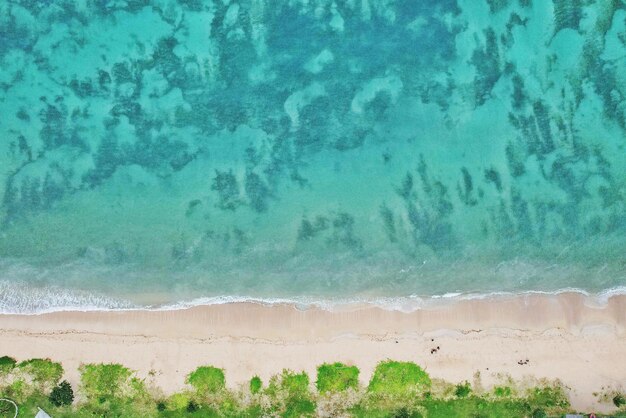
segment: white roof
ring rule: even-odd
[[[38,408],[38,411],[34,418],[52,418],[47,413],[40,408]]]

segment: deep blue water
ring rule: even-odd
[[[323,299],[428,296],[453,292],[473,293],[543,291],[576,288],[594,293],[626,285],[626,2],[566,0],[230,0],[27,1],[0,1],[0,311],[30,311],[72,306],[108,307],[168,303],[214,296]]]

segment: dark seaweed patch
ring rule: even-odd
[[[221,209],[235,211],[240,204],[240,188],[237,180],[232,170],[226,171],[222,171],[216,170],[216,174],[212,183],[211,190],[218,192],[219,199],[217,205]]]

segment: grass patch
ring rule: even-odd
[[[1,357],[0,358],[0,376],[6,375],[7,374],[11,372],[16,365],[17,363],[15,359],[11,357],[7,356],[3,356]]]
[[[324,364],[318,367],[317,372],[317,377],[316,386],[319,393],[323,394],[329,392],[341,392],[351,388],[355,390],[358,386],[359,369],[354,366],[348,366],[342,363],[337,362],[332,364]]]
[[[466,417],[485,418],[524,418],[530,416],[530,410],[527,404],[520,400],[488,400],[478,397],[470,396],[465,398],[444,400],[432,399],[423,400],[422,404],[427,412],[423,415],[432,418]]]
[[[560,411],[569,408],[570,404],[567,396],[562,385],[558,382],[553,383],[544,383],[540,386],[532,388],[528,390],[527,401],[532,406],[539,409],[544,409],[549,413],[552,411]]]
[[[187,382],[196,389],[199,393],[206,394],[214,394],[224,389],[225,389],[225,377],[223,369],[218,368],[211,366],[203,366],[198,368],[187,376]]]
[[[63,374],[63,369],[60,363],[54,362],[48,359],[31,359],[17,364],[16,368],[30,376],[34,384],[41,388],[43,390],[49,390],[58,384]]]
[[[170,411],[181,411],[185,410],[187,406],[190,402],[192,398],[191,394],[184,392],[179,392],[181,393],[176,393],[172,395],[164,402],[165,410]]]
[[[373,376],[368,386],[368,391],[373,393],[393,395],[397,394],[416,393],[426,393],[430,388],[432,383],[428,374],[416,364],[411,362],[400,362],[389,360],[378,363]]]
[[[284,418],[313,416],[316,406],[309,389],[310,382],[308,375],[304,372],[298,373],[285,369],[281,374],[273,376],[270,380],[269,385],[265,393],[269,397],[271,406],[268,412],[277,414]]]
[[[511,397],[513,393],[513,391],[511,387],[507,386],[495,386],[493,390],[495,396],[500,398],[505,397]]]
[[[142,381],[134,376],[134,372],[127,368],[119,364],[87,364],[80,367],[81,375],[81,389],[89,402],[102,403],[109,401],[125,399],[126,400],[132,400],[146,394],[144,385]]]
[[[468,381],[461,383],[456,385],[455,388],[454,395],[458,398],[464,398],[470,395],[472,391],[471,386]]]

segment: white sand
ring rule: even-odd
[[[78,383],[78,365],[90,362],[118,362],[137,370],[140,375],[169,393],[184,387],[185,376],[198,365],[209,364],[225,368],[228,383],[234,387],[257,373],[264,381],[283,368],[307,371],[314,379],[316,366],[324,362],[341,361],[360,366],[362,383],[366,384],[377,362],[387,358],[414,361],[426,368],[432,377],[443,378],[451,382],[472,381],[476,371],[480,371],[483,385],[490,386],[503,372],[518,380],[531,375],[537,378],[560,378],[570,389],[570,397],[574,408],[597,411],[610,410],[610,405],[600,405],[592,394],[605,386],[626,387],[626,296],[614,296],[603,306],[595,306],[580,294],[562,294],[557,296],[524,296],[486,300],[465,301],[409,313],[394,312],[370,307],[332,312],[315,309],[300,311],[292,306],[268,306],[246,303],[207,306],[175,311],[63,312],[38,315],[0,315],[0,355],[11,355],[21,360],[34,357],[47,357],[63,363],[69,380]],[[529,359],[529,365],[517,365],[519,359]],[[431,355],[430,350],[437,346],[441,347],[437,353]]]

